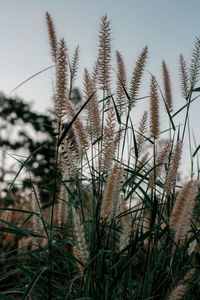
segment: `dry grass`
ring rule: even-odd
[[[33,182],[32,195],[28,202],[13,198],[13,206],[1,207],[1,261],[0,294],[2,299],[30,299],[80,299],[183,299],[199,299],[199,253],[196,246],[191,252],[191,244],[199,242],[199,215],[192,213],[199,208],[199,183],[194,173],[191,180],[183,184],[177,181],[186,125],[188,124],[189,106],[185,107],[186,115],[183,130],[172,125],[173,134],[164,135],[160,117],[159,102],[162,98],[158,87],[159,78],[150,77],[150,95],[147,99],[150,103],[150,112],[144,112],[138,127],[133,124],[131,111],[136,105],[145,68],[148,50],[147,46],[143,49],[137,61],[129,83],[123,58],[119,51],[116,52],[116,89],[112,81],[111,38],[110,23],[106,15],[102,18],[100,27],[98,60],[92,74],[85,68],[84,75],[84,100],[86,104],[78,112],[71,101],[71,94],[76,76],[79,58],[79,51],[76,47],[72,60],[68,59],[66,44],[63,38],[58,44],[55,29],[51,16],[47,13],[46,17],[49,33],[52,58],[56,66],[56,87],[53,125],[56,133],[55,173],[50,203],[45,204],[40,201],[40,192]],[[192,91],[198,79],[199,53],[200,44],[198,40],[195,44],[189,77],[187,73],[185,60],[180,56],[181,80],[183,94],[188,102],[192,102]],[[164,86],[164,97],[170,124],[175,122],[171,114],[173,105],[169,72],[165,62],[162,62],[162,71]],[[150,124],[148,129],[147,120],[148,113],[150,117]],[[68,134],[71,127],[73,131],[73,137]],[[66,119],[71,123],[66,128]]]

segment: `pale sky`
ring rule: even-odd
[[[178,63],[179,54],[182,53],[189,62],[196,37],[200,37],[200,0],[194,0],[95,0],[0,0],[0,36],[1,40],[0,57],[0,90],[8,96],[11,90],[30,76],[51,65],[51,60],[45,18],[46,10],[50,13],[54,21],[59,39],[64,36],[70,54],[76,45],[80,45],[80,65],[77,85],[81,87],[83,80],[83,70],[86,66],[90,71],[96,59],[98,50],[98,35],[100,19],[106,13],[111,22],[112,34],[112,48],[114,54],[117,49],[121,52],[124,58],[128,74],[131,75],[137,58],[144,46],[148,45],[149,51],[147,69],[155,75],[160,84],[162,84],[161,71],[161,65],[163,58],[166,62],[171,76],[175,109],[185,104],[180,92],[180,87]],[[18,96],[29,102],[33,101],[33,108],[42,113],[51,106],[52,84],[55,73],[51,70],[36,77],[21,87],[10,96]],[[192,109],[192,124],[197,140],[197,144],[200,144],[199,117],[200,105],[197,100]],[[149,74],[145,79],[143,96],[149,88]]]
[[[199,14],[200,0],[126,0],[122,1],[116,0],[73,0],[33,0],[0,0],[0,35],[1,39],[0,74],[1,90],[7,94],[16,86],[31,75],[51,65],[51,61],[45,19],[45,12],[48,11],[53,17],[58,35],[65,38],[70,52],[72,52],[74,47],[79,44],[81,49],[80,66],[80,79],[84,67],[91,68],[96,57],[98,49],[98,30],[101,16],[106,13],[111,21],[113,54],[117,49],[123,54],[127,67],[128,72],[131,73],[134,67],[135,61],[139,53],[146,44],[149,48],[149,59],[147,69],[159,77],[162,59],[166,60],[171,74],[177,81],[178,71],[178,57],[181,51],[186,58],[190,57],[195,37],[200,35],[200,21]],[[33,100],[37,108],[44,109],[48,106],[51,89],[52,72],[50,71],[37,77],[19,89],[16,94],[28,101]],[[174,89],[179,90],[179,86],[173,86]]]

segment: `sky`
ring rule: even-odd
[[[19,97],[30,103],[33,103],[32,107],[39,112],[44,112],[52,107],[52,86],[55,81],[54,70],[50,70],[39,75],[20,87],[15,93],[9,93],[18,85],[31,76],[45,68],[52,65],[45,18],[46,10],[50,13],[54,21],[58,37],[64,37],[70,54],[76,46],[80,45],[80,65],[77,86],[81,88],[83,81],[83,71],[86,66],[91,71],[98,52],[98,34],[101,17],[106,13],[111,22],[112,34],[112,52],[119,50],[123,55],[129,76],[131,76],[137,57],[146,44],[149,48],[148,61],[146,70],[154,74],[161,85],[161,65],[163,58],[166,62],[171,76],[174,104],[176,109],[185,104],[184,100],[181,96],[180,87],[178,58],[181,52],[187,60],[190,60],[195,38],[200,36],[200,0],[194,0],[117,0],[33,0],[0,0],[0,36],[1,40],[0,57],[0,91],[10,97]],[[197,145],[200,141],[199,124],[198,125],[200,106],[198,100],[193,104],[191,125],[197,137]],[[149,74],[146,74],[144,85],[145,94],[149,86]]]

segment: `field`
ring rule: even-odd
[[[79,46],[74,51],[73,56],[69,58],[65,39],[58,40],[54,22],[49,12],[46,17],[52,61],[55,65],[54,111],[52,113],[52,126],[54,134],[53,172],[46,189],[51,197],[46,202],[42,196],[42,185],[30,174],[31,183],[30,194],[24,198],[20,192],[13,191],[14,181],[11,183],[8,197],[12,194],[12,205],[1,205],[0,212],[1,248],[0,269],[0,299],[38,300],[43,299],[92,299],[96,300],[127,299],[169,299],[200,299],[199,267],[200,261],[199,236],[200,209],[199,202],[199,186],[198,145],[191,155],[191,173],[188,181],[182,181],[180,165],[183,151],[185,151],[185,140],[189,138],[189,146],[191,150],[190,108],[197,99],[200,90],[198,86],[200,62],[200,39],[196,39],[189,63],[181,54],[179,60],[181,89],[184,102],[178,110],[174,111],[170,72],[165,61],[161,61],[161,74],[160,79],[148,73],[149,81],[145,83],[148,95],[141,100],[149,102],[148,111],[142,112],[138,123],[134,119],[134,111],[140,104],[140,88],[144,85],[143,78],[148,58],[148,47],[142,48],[129,80],[123,57],[119,51],[112,52],[110,23],[106,14],[102,17],[100,25],[98,56],[91,73],[85,68],[83,79],[84,85],[82,105],[77,106],[71,100],[79,64]],[[165,113],[169,126],[163,130],[161,114]],[[180,114],[184,116],[181,125],[175,123],[175,118]],[[21,166],[20,170],[25,169],[31,154]],[[114,67],[111,62],[114,58],[116,62]],[[14,180],[19,176],[19,171]]]

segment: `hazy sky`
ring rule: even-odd
[[[106,13],[111,21],[112,31],[112,43],[114,51],[118,49],[123,54],[129,74],[134,67],[135,61],[142,48],[147,44],[149,48],[149,60],[147,69],[159,77],[162,59],[166,60],[172,77],[177,79],[178,71],[178,56],[181,51],[186,58],[190,57],[195,37],[200,35],[200,19],[199,14],[200,0],[129,0],[103,0],[99,1],[91,0],[33,0],[0,0],[0,35],[1,39],[0,74],[1,90],[7,94],[17,85],[30,76],[51,64],[45,18],[45,12],[49,11],[55,21],[58,37],[65,37],[70,53],[78,43],[81,49],[80,66],[80,78],[84,67],[91,68],[95,60],[98,48],[98,34],[100,18]],[[36,107],[44,110],[48,105],[52,87],[53,73],[50,71],[37,77],[19,89],[16,93],[28,101],[34,100]]]
[[[112,33],[112,42],[113,52],[118,49],[124,57],[128,72],[131,76],[138,54],[146,44],[149,48],[149,54],[147,70],[153,73],[161,84],[161,65],[163,58],[166,62],[171,75],[175,107],[179,107],[184,104],[184,99],[181,98],[179,81],[178,58],[181,52],[188,61],[191,55],[195,37],[200,36],[200,0],[194,0],[98,0],[19,0],[0,0],[0,36],[1,40],[0,57],[0,89],[8,96],[10,91],[27,78],[52,64],[50,54],[45,18],[45,12],[48,11],[53,17],[58,35],[65,38],[70,53],[72,53],[75,46],[79,44],[81,49],[79,77],[78,85],[82,85],[82,76],[84,67],[91,69],[97,56],[98,48],[98,33],[101,16],[106,13],[111,21]],[[33,108],[42,112],[51,106],[52,83],[54,79],[54,72],[51,70],[40,75],[18,89],[12,96],[18,96],[34,103]],[[197,143],[200,139],[198,125],[200,106],[198,102],[193,105],[192,114],[192,125],[197,136]],[[146,90],[149,86],[149,75],[145,82]]]

